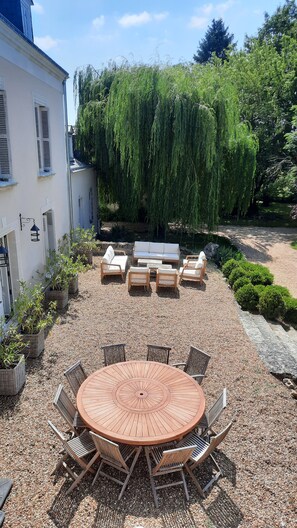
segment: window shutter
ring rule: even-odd
[[[43,160],[44,170],[48,170],[51,166],[50,157],[49,133],[48,118],[48,111],[45,107],[40,109],[41,121],[42,134],[43,150]]]
[[[0,179],[8,180],[10,177],[10,168],[9,151],[7,129],[5,95],[3,91],[0,91]]]
[[[37,143],[38,161],[39,169],[41,170],[43,169],[42,165],[41,154],[40,135],[39,128],[39,119],[38,108],[39,107],[35,106],[35,119],[36,131]]]

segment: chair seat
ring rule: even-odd
[[[209,445],[206,441],[194,432],[190,433],[183,439],[177,444],[177,447],[184,447],[194,445],[196,446],[190,458],[190,460],[194,461],[199,457],[208,449]]]
[[[88,431],[84,431],[79,437],[73,437],[72,439],[68,440],[68,444],[71,449],[76,453],[76,455],[80,458],[84,457],[93,452],[97,450],[94,443]]]
[[[182,266],[179,271],[181,275],[182,273],[183,278],[190,277],[195,277],[199,278],[200,277],[202,268],[188,268],[184,269]]]

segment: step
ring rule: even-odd
[[[293,341],[297,343],[297,333],[296,329],[295,329],[291,326],[289,330],[288,329],[288,334]]]
[[[284,345],[287,346],[290,351],[291,354],[297,362],[297,343],[282,326],[281,324],[275,323],[269,323],[271,328],[276,336],[277,336]]]
[[[292,377],[297,380],[297,360],[293,356],[289,347],[285,345],[273,331],[268,323],[263,316],[253,314],[243,311],[239,307],[239,315],[245,330],[252,342],[254,342],[259,355],[271,373],[281,377]]]

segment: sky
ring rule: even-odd
[[[85,67],[90,64],[99,71],[111,61],[121,62],[126,59],[131,63],[141,63],[152,64],[158,62],[173,64],[193,61],[193,56],[212,19],[222,18],[230,33],[234,33],[234,39],[238,48],[242,47],[245,35],[254,35],[263,23],[265,11],[272,15],[278,6],[283,4],[285,0],[222,0],[210,2],[203,0],[50,0],[34,0],[32,11],[34,42],[38,46],[69,73],[67,84],[68,116],[68,124],[75,124],[76,110],[73,95],[73,77],[76,69]]]

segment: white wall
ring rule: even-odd
[[[98,228],[98,201],[95,170],[91,167],[85,167],[75,170],[71,170],[72,201],[73,205],[73,219],[74,227],[79,226],[85,228],[89,228],[94,224],[96,232]],[[90,189],[92,189],[92,208],[90,201]]]

